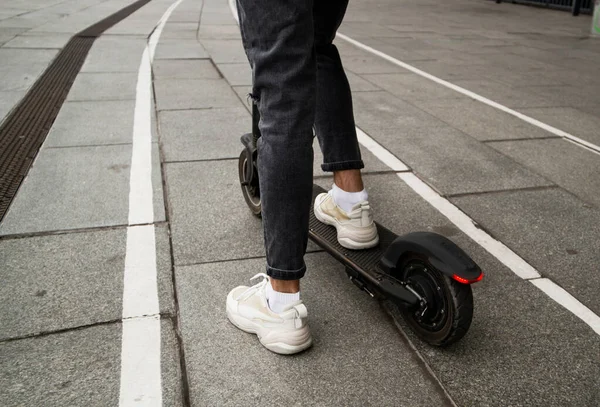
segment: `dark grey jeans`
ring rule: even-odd
[[[253,98],[258,107],[261,117],[259,125],[261,136],[258,143],[258,166],[268,275],[276,279],[293,280],[304,276],[306,269],[304,258],[308,237],[308,225],[313,183],[313,125],[324,157],[323,171],[333,171],[363,168],[355,127],[350,89],[337,48],[331,43],[347,9],[348,0],[237,0],[243,44],[253,71]]]

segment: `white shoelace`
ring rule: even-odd
[[[260,282],[250,287],[242,293],[236,298],[236,301],[244,300],[248,298],[253,295],[256,291],[261,290],[265,290],[267,283],[271,282],[268,275],[264,273],[258,273],[250,279],[251,282],[259,278],[264,278]]]

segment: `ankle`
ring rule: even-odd
[[[273,290],[281,293],[296,293],[300,291],[300,280],[282,280],[270,278],[271,288],[272,286]]]
[[[297,284],[296,283],[297,290],[294,292],[282,292],[274,289],[273,284],[268,284],[266,290],[266,294],[268,306],[271,311],[278,314],[282,312],[288,308],[292,304],[297,303],[300,299],[299,284],[299,280],[294,280]],[[293,290],[293,285],[289,284],[286,288],[291,291]],[[281,280],[275,280],[278,281],[283,281]],[[286,284],[283,285],[285,288]]]

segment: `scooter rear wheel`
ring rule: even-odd
[[[262,208],[261,204],[260,191],[258,177],[258,170],[255,162],[246,149],[241,152],[238,163],[239,178],[243,195],[245,200],[253,215],[260,217]],[[253,169],[253,175],[251,179],[248,183],[245,182],[248,169],[247,163],[252,161]]]
[[[405,258],[400,268],[401,278],[414,291],[425,300],[425,305],[401,309],[406,322],[415,333],[424,341],[435,346],[447,346],[459,340],[468,332],[473,316],[473,299],[471,287],[467,284],[462,284],[442,273],[434,267],[425,259],[415,254]]]

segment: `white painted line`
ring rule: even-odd
[[[530,279],[542,277],[537,271],[509,248],[501,242],[495,239],[478,227],[474,221],[449,201],[436,192],[413,173],[406,172],[397,174],[402,180],[426,201],[439,211],[468,236],[513,271],[517,275],[524,279]],[[362,145],[368,149],[380,160],[391,168],[397,168],[405,165],[402,161],[390,153],[364,132],[357,127],[357,131],[360,135],[359,140],[368,140]]]
[[[552,281],[546,278],[544,278],[531,280],[531,283],[540,289],[550,297],[584,321],[587,324],[600,336],[600,317],[593,312],[561,287],[556,284]]]
[[[170,6],[159,21],[143,52],[138,73],[134,119],[129,201],[129,226],[127,230],[127,239],[123,295],[123,323],[119,407],[143,406],[162,407],[161,346],[160,313],[158,295],[152,179],[152,142],[151,137],[152,79],[151,66],[157,44],[165,24],[172,12],[183,0],[178,0]]]
[[[520,278],[530,281],[550,297],[592,328],[596,333],[600,334],[600,317],[594,313],[567,292],[548,279],[542,279],[538,271],[504,244],[494,238],[478,227],[474,221],[452,203],[436,192],[412,172],[398,172],[398,177],[402,180],[418,194],[447,218],[462,231]],[[502,109],[508,109],[507,113],[537,121],[450,83],[428,74],[345,36],[337,34],[342,38],[354,44],[396,64],[490,105]],[[396,171],[404,171],[409,168],[401,161],[359,128],[356,127],[359,142],[384,163]],[[229,0],[230,9],[235,19],[239,23],[234,0]],[[564,134],[557,134],[575,142]],[[548,127],[545,123],[537,122]],[[600,152],[600,147],[592,145],[597,148]],[[560,130],[551,128],[559,132]]]
[[[526,115],[509,108],[473,92],[451,83],[421,70],[362,43],[340,33],[336,33],[338,37],[362,49],[380,57],[396,65],[437,83],[474,99],[478,101],[514,116],[524,121],[556,135],[572,141],[595,151],[600,152],[600,146],[594,144]]]
[[[121,368],[119,406],[145,406],[162,407],[161,358],[160,316],[156,316],[123,320],[122,344],[121,357],[122,361]]]
[[[148,225],[144,226],[130,226],[127,230],[127,248],[126,252],[123,297],[123,319],[132,318],[159,314],[159,306],[157,284],[157,278],[156,257],[154,225]]]

